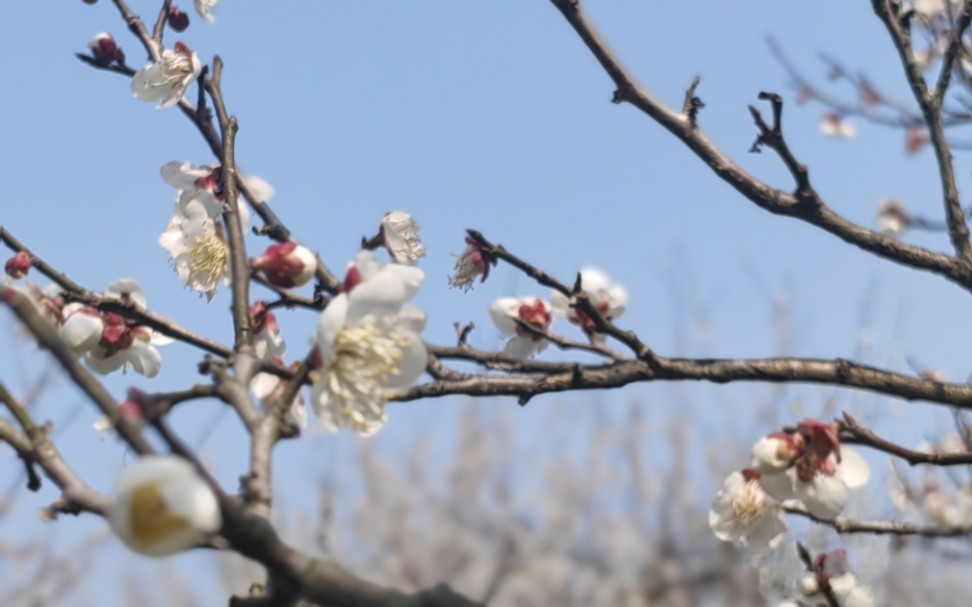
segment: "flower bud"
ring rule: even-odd
[[[187,13],[183,13],[178,7],[172,6],[169,11],[167,21],[168,24],[171,29],[176,32],[182,32],[186,30],[189,25],[189,18]]]
[[[7,275],[15,279],[19,279],[25,277],[28,273],[33,264],[33,259],[27,252],[21,251],[6,261],[5,266],[5,271]]]
[[[283,288],[299,287],[307,283],[315,274],[317,262],[314,253],[304,247],[292,242],[272,244],[263,255],[250,259],[250,265],[253,270],[262,272],[267,281],[272,285]]]
[[[112,36],[105,31],[96,35],[88,45],[91,52],[92,56],[97,64],[106,67],[116,62],[120,64],[124,63],[125,55]]]

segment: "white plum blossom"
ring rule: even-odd
[[[160,172],[166,182],[177,189],[176,201],[177,207],[185,207],[194,200],[205,208],[210,217],[217,218],[224,212],[224,198],[221,167],[217,165],[209,165],[197,167],[188,162],[172,161],[163,166]],[[244,176],[243,180],[256,200],[260,202],[269,202],[275,194],[274,188],[267,182],[258,176]],[[241,224],[245,229],[249,225],[250,211],[241,196],[236,204]]]
[[[317,266],[317,259],[315,254],[308,249],[293,242],[271,244],[262,255],[250,259],[250,265],[253,270],[260,272],[269,283],[275,286],[283,288],[290,288],[303,286],[314,277]]]
[[[734,472],[727,477],[723,486],[716,495],[712,503],[708,518],[710,527],[718,539],[756,551],[762,551],[775,548],[783,541],[787,527],[780,510],[780,505],[763,491],[761,484],[761,475],[753,470],[747,469]]]
[[[171,256],[173,265],[181,281],[189,288],[206,296],[207,300],[211,301],[220,284],[228,285],[230,280],[230,252],[219,220],[212,218],[198,199],[193,199],[183,206],[177,202],[174,216],[170,220],[166,229],[159,238],[159,243]]]
[[[261,360],[283,366],[286,349],[286,344],[282,337],[274,314],[267,306],[265,302],[258,302],[250,308],[251,325],[253,330],[255,355]],[[251,379],[250,390],[259,400],[263,401],[273,393],[282,384],[280,378],[272,373],[260,372]],[[303,396],[298,392],[285,414],[285,419],[297,427],[304,428],[307,424],[307,417],[306,408]]]
[[[823,115],[819,124],[819,130],[823,135],[834,138],[848,139],[856,137],[856,129],[853,124],[846,120],[838,114],[833,112],[828,112]]]
[[[419,227],[410,214],[400,211],[394,211],[388,213],[383,217],[380,230],[384,244],[389,253],[396,263],[413,265],[425,255],[425,247],[421,244]]]
[[[215,22],[215,18],[212,13],[218,2],[218,0],[194,0],[194,7],[197,12],[206,22],[211,24]]]
[[[915,14],[920,17],[926,20],[943,19],[947,18],[949,14],[956,15],[960,12],[962,5],[962,0],[913,0],[912,5]]]
[[[131,86],[133,95],[140,100],[157,104],[158,110],[174,106],[180,101],[189,85],[199,76],[202,66],[197,54],[181,42],[177,42],[172,49],[163,50],[158,61],[143,68],[134,75]]]
[[[811,515],[827,520],[832,520],[842,512],[848,500],[849,490],[862,487],[869,477],[869,467],[860,455],[850,449],[842,449],[842,461],[837,464],[833,454],[825,461],[825,465],[813,472],[802,472],[799,465],[790,468],[783,475],[765,475],[763,484],[765,491],[776,499],[782,501],[792,499],[800,501]]]
[[[322,424],[331,431],[348,428],[365,435],[375,433],[386,421],[385,404],[393,391],[413,385],[424,371],[427,360],[426,349],[419,335],[426,323],[426,314],[408,303],[416,294],[425,274],[419,268],[399,264],[379,265],[371,251],[360,252],[347,271],[341,294],[332,299],[320,318],[315,338],[320,358],[320,367],[313,372],[312,404]]]
[[[219,530],[222,523],[221,513],[214,493],[189,462],[175,456],[144,456],[123,470],[117,479],[114,498],[109,509],[108,518],[112,529],[129,548],[143,555],[161,557],[172,555],[198,546]]]
[[[150,378],[156,376],[161,368],[161,356],[155,346],[169,344],[172,340],[118,314],[110,312],[101,312],[94,308],[78,303],[71,303],[63,307],[63,323],[60,329],[60,336],[76,354],[82,357],[89,368],[101,374],[107,374],[120,369],[125,370],[130,366],[135,372]],[[103,295],[127,301],[142,309],[146,308],[145,297],[136,281],[126,279],[113,282]]]
[[[528,358],[544,350],[549,342],[545,338],[522,327],[520,322],[544,334],[548,333],[552,320],[551,309],[548,303],[536,297],[525,297],[523,298],[502,298],[494,302],[489,309],[491,320],[504,336],[511,337],[504,348],[505,353],[516,357]]]
[[[878,206],[877,213],[877,225],[878,231],[887,236],[895,238],[901,235],[912,222],[911,218],[901,203],[895,200],[890,199],[883,202]]]
[[[802,576],[799,585],[802,594],[807,597],[816,597],[827,591],[840,607],[874,607],[876,603],[871,589],[860,583],[857,577],[850,569],[847,557],[846,550],[838,549],[827,553],[821,554],[816,558],[813,567],[813,571],[807,573]]]
[[[590,267],[580,270],[580,288],[587,296],[590,303],[600,314],[604,320],[610,322],[620,317],[626,310],[629,300],[628,292],[623,286],[613,285],[605,274],[598,269]],[[551,298],[552,309],[557,314],[564,317],[570,322],[580,326],[591,338],[598,338],[594,321],[586,313],[571,306],[570,298],[558,291],[553,291]]]

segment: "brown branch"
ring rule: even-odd
[[[897,51],[905,72],[906,78],[927,125],[932,146],[936,154],[950,239],[957,255],[967,266],[972,263],[972,244],[969,239],[970,233],[959,198],[950,146],[945,134],[945,128],[942,117],[942,99],[950,77],[945,68],[950,73],[955,52],[947,64],[943,64],[943,72],[939,79],[939,85],[942,89],[932,94],[917,63],[913,52],[910,28],[901,20],[899,15],[886,0],[872,0],[873,10],[885,26]],[[960,37],[972,17],[972,2],[967,1],[951,36]],[[950,45],[956,41],[952,38]]]
[[[172,0],[164,0],[163,2],[154,26],[152,36],[153,41],[160,47],[162,46],[164,29],[169,13]]]
[[[952,258],[923,248],[905,244],[854,224],[840,216],[818,199],[814,199],[812,204],[801,204],[797,197],[775,189],[748,174],[715,146],[698,127],[692,125],[686,117],[669,109],[636,83],[592,26],[576,0],[551,0],[589,49],[616,86],[614,101],[630,103],[678,138],[691,150],[719,177],[756,205],[772,213],[796,218],[816,226],[861,249],[901,264],[939,274],[972,291],[972,269]]]
[[[812,201],[820,199],[810,185],[807,166],[799,163],[791,152],[782,132],[782,117],[783,101],[781,97],[774,93],[760,92],[758,98],[762,100],[770,100],[773,114],[773,123],[771,127],[766,124],[760,113],[754,106],[750,105],[749,109],[760,133],[749,151],[760,152],[760,146],[765,146],[775,151],[784,163],[796,182],[796,195],[800,198]]]
[[[923,526],[910,523],[895,521],[864,521],[848,519],[840,517],[832,520],[824,519],[813,515],[802,506],[792,505],[784,505],[783,510],[788,513],[804,517],[817,523],[831,528],[840,534],[864,534],[910,536],[916,536],[932,538],[955,537],[960,537],[972,534],[972,525],[949,527]]]
[[[76,514],[83,511],[105,516],[108,512],[109,500],[84,483],[67,464],[59,452],[49,439],[49,428],[35,424],[21,403],[0,382],[0,402],[11,411],[24,431],[20,433],[4,420],[0,420],[0,440],[9,444],[32,470],[33,465],[40,467],[46,477],[63,492],[62,498],[46,510],[52,516],[62,512]]]
[[[918,400],[944,404],[963,409],[972,409],[972,385],[945,383],[896,373],[841,359],[832,360],[779,357],[762,359],[701,359],[667,358],[658,356],[654,367],[641,360],[624,361],[603,365],[583,365],[568,363],[547,363],[539,361],[522,361],[524,368],[547,371],[542,377],[521,374],[510,376],[467,376],[462,379],[437,381],[420,385],[396,394],[393,400],[406,401],[456,394],[472,396],[516,396],[524,403],[536,395],[564,391],[615,388],[637,382],[694,380],[721,383],[748,381],[825,384],[861,389],[909,400]],[[463,348],[433,351],[456,358],[463,358]],[[468,360],[485,356],[468,354]],[[490,354],[500,360],[500,355]]]
[[[842,443],[856,444],[872,448],[902,459],[912,466],[923,464],[942,466],[972,465],[972,453],[928,453],[912,450],[877,436],[874,432],[865,427],[849,414],[845,412],[840,423],[840,439]]]
[[[948,42],[941,61],[941,70],[934,90],[934,102],[941,109],[949,86],[955,62],[962,48],[962,37],[972,21],[972,0],[966,0],[958,15],[953,15],[954,24],[948,38]]]
[[[232,313],[234,328],[234,351],[241,353],[245,347],[252,354],[253,344],[253,336],[249,313],[249,290],[250,270],[248,266],[242,227],[238,211],[237,179],[238,171],[235,163],[234,150],[235,136],[238,130],[238,124],[235,116],[228,115],[222,94],[221,85],[223,62],[217,55],[213,62],[212,77],[206,80],[206,87],[213,101],[222,134],[222,145],[220,151],[221,177],[224,195],[224,208],[223,219],[227,229],[227,237],[230,254],[230,263],[232,298]],[[243,382],[249,381],[249,377],[242,377]]]

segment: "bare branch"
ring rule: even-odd
[[[632,104],[678,138],[723,180],[752,202],[771,213],[794,217],[815,225],[847,242],[876,255],[908,266],[942,275],[968,290],[972,290],[972,269],[952,258],[920,247],[907,245],[847,221],[818,199],[813,200],[813,204],[802,204],[796,196],[774,189],[750,175],[721,152],[698,128],[693,126],[682,114],[673,112],[636,83],[592,26],[576,0],[551,0],[587,46],[617,87],[613,100]]]

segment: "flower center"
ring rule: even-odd
[[[141,545],[147,546],[165,539],[175,534],[183,533],[189,529],[189,523],[184,519],[172,514],[161,495],[156,485],[149,483],[138,487],[132,493],[130,507],[130,528],[132,537]]]
[[[339,414],[352,429],[359,431],[367,429],[373,421],[383,416],[383,405],[387,402],[388,394],[385,386],[390,379],[400,373],[398,365],[404,357],[403,350],[411,345],[411,337],[395,330],[384,332],[372,321],[366,321],[360,324],[342,329],[336,338],[332,351],[332,357],[324,379],[329,396],[338,404]]]
[[[174,88],[181,87],[186,78],[192,76],[193,72],[192,62],[190,57],[180,52],[174,52],[170,53],[163,53],[161,60],[162,62],[162,84],[169,87]]]
[[[732,502],[732,507],[737,525],[742,528],[750,528],[772,508],[757,480],[749,480],[735,495]]]
[[[213,286],[224,277],[229,263],[229,250],[223,239],[213,232],[207,231],[203,236],[197,236],[190,252],[189,269],[192,275],[199,278],[204,285]]]

